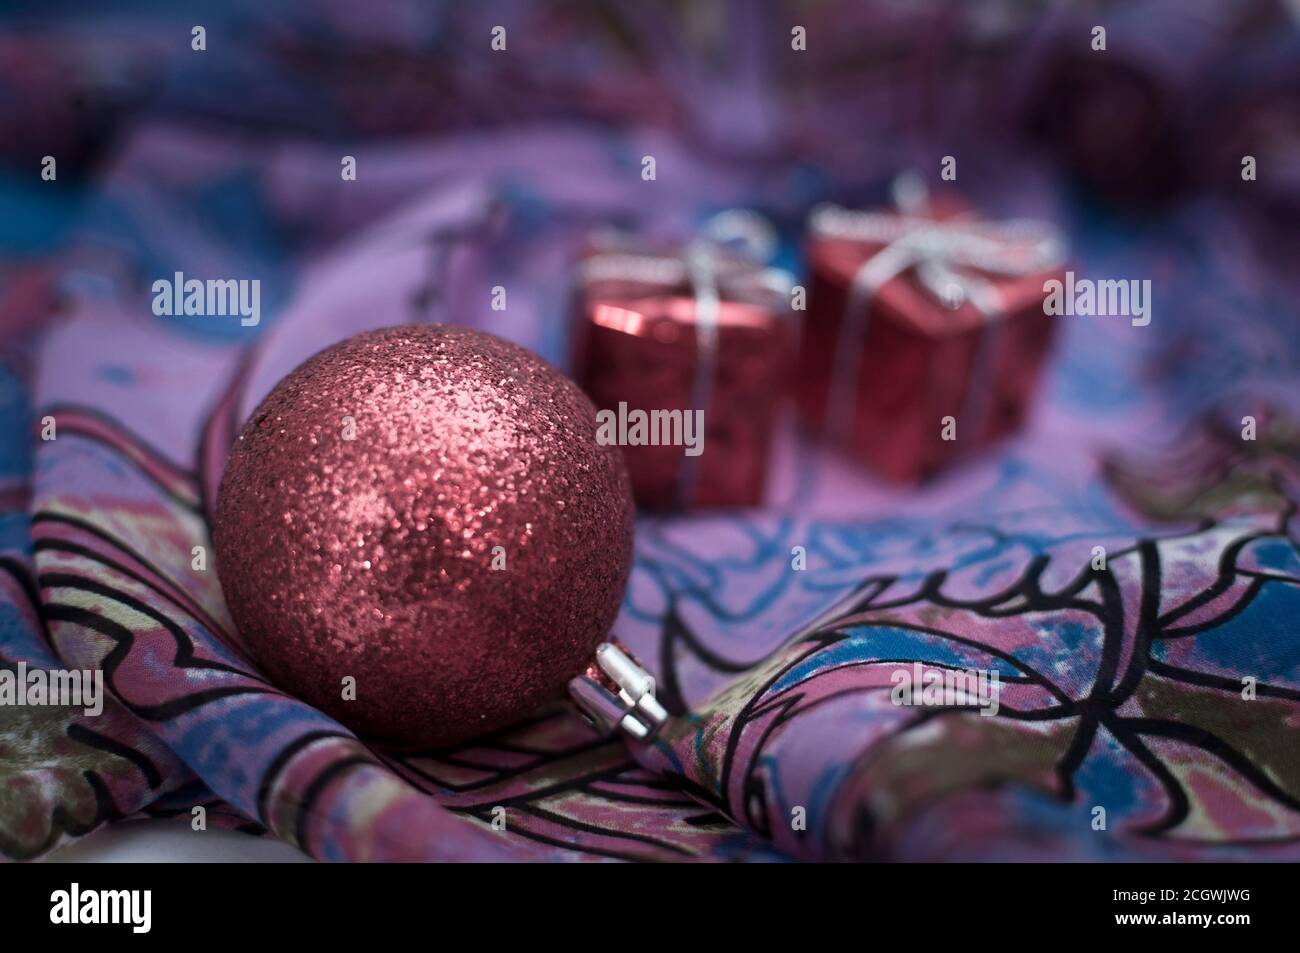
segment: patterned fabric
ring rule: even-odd
[[[403,0],[358,18],[355,5],[322,0],[281,23],[264,3],[237,3],[203,57],[176,45],[176,23],[143,19],[121,54],[132,82],[96,92],[133,97],[171,77],[153,122],[134,121],[80,205],[0,177],[0,667],[103,668],[109,696],[101,716],[55,707],[0,708],[0,857],[30,860],[110,823],[207,811],[207,823],[283,839],[321,860],[1300,859],[1300,432],[1300,282],[1266,266],[1248,214],[1229,200],[1187,199],[1139,226],[1085,206],[1044,169],[991,145],[1004,136],[993,48],[941,98],[887,54],[922,35],[928,63],[949,35],[925,4],[893,17],[862,3],[798,6],[823,52],[810,70],[770,69],[755,16],[674,24],[628,4],[576,26],[547,4],[511,4],[512,44],[530,55],[484,61],[459,35],[486,36],[499,11],[448,3],[435,18]],[[863,202],[910,154],[939,154],[896,122],[919,114],[983,151],[962,161],[962,187],[991,215],[1048,217],[1072,233],[1079,273],[1153,279],[1153,324],[1141,329],[1120,318],[1069,318],[1027,433],[911,493],[878,484],[783,422],[768,503],[761,510],[640,519],[634,571],[615,633],[653,670],[674,722],[652,747],[597,737],[563,700],[510,729],[452,749],[399,755],[377,749],[266,681],[246,655],[224,607],[211,554],[210,517],[227,447],[247,414],[287,371],[318,350],[370,326],[444,320],[492,330],[565,364],[570,265],[593,229],[614,225],[677,239],[722,207],[760,205],[783,230],[782,264],[797,268],[804,213],[819,199]],[[179,270],[192,277],[260,279],[263,321],[151,315],[149,285]],[[18,34],[0,41],[0,83],[41,107],[7,112],[6,157],[55,121],[38,97],[58,77]],[[994,716],[962,703],[912,707],[891,703],[896,673],[997,672],[1002,690]],[[347,139],[359,176],[341,182],[339,149],[300,144],[298,136]],[[430,133],[405,145],[365,146],[360,134]],[[710,65],[732,49],[743,89]],[[46,304],[45,267],[59,277],[59,313]],[[57,114],[66,141],[81,144],[77,116]],[[641,124],[615,133],[589,123],[632,116]],[[492,286],[509,288],[509,310],[491,310]],[[640,180],[642,155],[657,157],[657,181]],[[1240,438],[1245,415],[1258,419],[1257,440]],[[104,57],[70,57],[93,76]],[[771,7],[783,47],[788,12]]]
[[[1295,515],[1300,463],[1300,433],[1272,434],[1277,445],[1252,454],[1235,433],[1189,438],[1204,455],[1196,470],[1150,473],[1132,489],[1144,495],[1161,475],[1180,473],[1184,515],[1199,517],[1192,527],[1139,536],[1108,549],[1105,570],[1076,555],[1080,531],[1062,532],[1068,513],[1054,508],[961,525],[935,561],[933,538],[901,538],[889,564],[905,571],[868,575],[840,607],[742,674],[661,737],[651,764],[793,854],[811,858],[988,859],[1293,859],[1300,855],[1300,789],[1296,758],[1300,648],[1291,627],[1300,603]],[[891,704],[892,674],[917,662],[926,669],[998,671],[1002,685],[998,712],[987,718],[976,701],[923,708]],[[792,830],[792,813],[804,806],[807,832]],[[1170,497],[1162,492],[1133,502],[1164,506]],[[1105,809],[1105,831],[1094,829],[1097,808]]]

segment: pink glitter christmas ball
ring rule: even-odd
[[[233,619],[262,668],[281,686],[375,741],[405,746],[445,746],[511,723],[562,692],[568,679],[583,669],[615,620],[627,580],[632,556],[633,514],[628,477],[617,448],[596,443],[595,408],[571,380],[522,347],[473,330],[437,325],[389,328],[359,335],[315,355],[282,380],[249,419],[232,451],[219,491],[214,540],[221,584]],[[347,677],[355,678],[355,699],[346,699]]]

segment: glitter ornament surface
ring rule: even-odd
[[[530,351],[470,329],[434,325],[391,328],[358,335],[314,356],[282,380],[251,416],[233,449],[219,491],[214,540],[221,584],[232,616],[259,664],[281,686],[375,741],[404,746],[444,746],[509,724],[561,693],[568,679],[583,669],[615,619],[631,567],[633,516],[629,485],[618,448],[596,444],[595,409],[574,383]],[[355,700],[346,700],[347,677],[355,678]]]

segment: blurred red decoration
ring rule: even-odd
[[[693,457],[682,444],[623,446],[637,504],[650,509],[755,505],[762,501],[776,411],[785,387],[789,351],[792,341],[788,277],[752,260],[698,247],[667,252],[598,249],[580,260],[576,305],[575,360],[577,377],[599,409],[620,412],[703,412],[703,452]]]
[[[1064,246],[1049,227],[1025,222],[1000,225],[978,221],[963,202],[951,196],[927,197],[923,193],[900,212],[859,213],[826,206],[815,212],[808,246],[809,298],[799,357],[797,399],[802,416],[879,473],[894,480],[911,482],[928,477],[959,455],[1017,430],[1025,417],[1053,335],[1055,318],[1044,315],[1044,281],[1060,276]]]
[[[7,343],[18,343],[21,334],[29,331],[56,311],[61,302],[56,270],[46,263],[19,261],[15,262],[0,262],[0,338]]]

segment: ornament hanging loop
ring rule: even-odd
[[[634,740],[644,742],[652,739],[668,718],[668,713],[655,697],[655,681],[653,676],[638,664],[628,652],[612,642],[606,642],[598,646],[593,660],[585,672],[569,681],[569,692],[585,717],[601,734],[612,734],[619,730]]]

